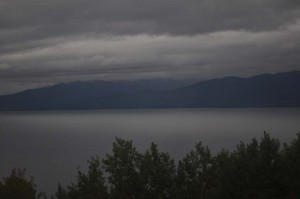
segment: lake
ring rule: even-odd
[[[115,136],[131,140],[140,152],[144,152],[149,146],[152,141],[156,143],[161,151],[169,152],[171,156],[177,160],[183,157],[194,147],[195,143],[200,141],[209,146],[214,154],[223,148],[231,150],[241,141],[249,142],[253,137],[261,137],[265,131],[284,142],[288,142],[295,137],[296,133],[300,131],[300,108],[270,108],[268,109],[169,109],[147,110],[107,110],[85,111],[58,111],[36,112],[0,112],[0,177],[8,176],[13,167],[26,167],[27,174],[34,177],[39,190],[49,193],[55,193],[58,181],[65,185],[75,180],[76,170],[78,166],[85,172],[87,166],[86,161],[92,156],[104,157],[106,153],[110,153]]]

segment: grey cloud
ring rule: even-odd
[[[114,34],[138,34],[142,33],[165,34],[196,34],[206,32],[230,29],[261,30],[276,28],[283,24],[292,22],[298,17],[296,12],[299,8],[299,1],[293,0],[231,0],[227,1],[219,0],[189,0],[185,1],[179,0],[154,0],[150,1],[142,0],[80,0],[67,0],[63,1],[59,0],[46,1],[32,0],[22,1],[4,0],[0,9],[0,24],[2,28],[7,29],[34,27],[35,29],[32,33],[37,37],[67,34],[73,34],[85,32],[98,32]]]
[[[248,76],[266,72],[276,72],[300,69],[300,0],[200,0],[87,0],[28,0],[24,1],[14,0],[0,0],[0,82],[3,83],[0,89],[0,94],[8,92],[3,85],[11,85],[12,90],[25,87],[26,81],[29,87],[66,81],[96,79],[132,79],[161,77],[174,78],[192,78],[205,79],[230,75]]]
[[[63,0],[42,1],[36,0],[17,1],[19,0],[2,0],[0,8],[0,52],[4,51],[3,46],[22,43],[31,40],[37,40],[49,38],[66,37],[77,35],[96,33],[101,34],[121,35],[128,34],[159,34],[182,35],[193,35],[215,31],[234,30],[261,31],[275,29],[287,23],[292,23],[299,18],[299,1],[295,0],[231,0],[227,1],[219,0],[189,0],[185,1],[179,0],[154,0],[150,1],[142,0]]]
[[[300,37],[300,24],[299,22],[284,29],[274,31],[258,32],[236,31],[224,31],[191,36],[149,35],[140,35],[126,36],[110,39],[106,37],[93,39],[94,38],[83,38],[75,40],[66,41],[55,45],[26,52],[14,53],[0,56],[0,60],[7,65],[11,65],[15,67],[4,67],[0,76],[2,78],[9,78],[22,76],[34,77],[47,76],[102,73],[107,74],[116,71],[127,76],[127,71],[134,72],[162,71],[168,69],[169,73],[188,70],[191,74],[198,75],[203,72],[201,67],[210,68],[211,71],[226,70],[231,73],[242,72],[244,65],[246,69],[255,67],[257,69],[263,65],[271,65],[275,66],[279,64],[296,68],[299,62],[297,58],[298,54]],[[238,71],[234,66],[240,67]]]

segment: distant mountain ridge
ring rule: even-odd
[[[28,90],[10,95],[0,96],[0,111],[38,110],[106,109],[157,108],[239,108],[262,107],[300,107],[300,71],[291,71],[291,72],[272,74],[266,74],[255,76],[249,78],[229,77],[204,81],[189,85],[186,85],[182,82],[162,80],[155,80],[149,81],[145,80],[135,81],[119,81],[109,82],[105,81],[75,82]]]

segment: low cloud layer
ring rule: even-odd
[[[0,94],[11,93],[28,88],[68,81],[100,79],[132,79],[155,78],[205,79],[221,77],[229,75],[244,76],[249,76],[262,73],[270,73],[294,70],[300,70],[300,2],[296,0],[193,0],[184,1],[180,0],[155,0],[151,1],[137,0],[70,0],[60,1],[56,0],[48,1],[28,0],[24,1],[10,0],[0,0]]]

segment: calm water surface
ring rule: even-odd
[[[160,150],[169,152],[171,156],[178,160],[191,150],[196,142],[202,141],[206,145],[216,154],[221,148],[232,149],[241,141],[247,142],[254,137],[261,137],[265,130],[286,143],[294,138],[296,133],[300,131],[300,109],[291,108],[287,109],[184,109],[150,110],[72,111],[24,112],[0,112],[0,177],[7,176],[13,167],[26,167],[28,174],[34,176],[39,189],[51,193],[55,193],[57,183],[61,182],[64,186],[75,180],[76,169],[79,165],[82,171],[86,169],[86,161],[92,156],[98,155],[102,157],[111,151],[111,147],[115,136],[132,140],[137,149],[142,152],[147,149],[152,141],[159,145]]]

